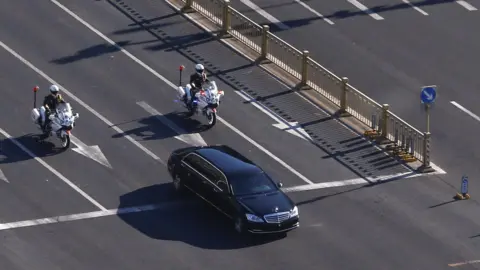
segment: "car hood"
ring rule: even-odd
[[[278,208],[277,212],[281,212],[290,211],[295,206],[293,202],[283,193],[279,191],[263,194],[250,195],[238,197],[238,202],[244,207],[246,211],[256,215],[262,216],[267,214],[276,213],[275,209]]]

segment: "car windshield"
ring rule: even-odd
[[[264,193],[273,191],[278,189],[276,185],[272,182],[267,174],[263,172],[258,172],[256,173],[251,173],[237,174],[230,178],[230,183],[232,188],[233,194],[238,195],[245,195],[259,193]]]

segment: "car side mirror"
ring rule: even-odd
[[[283,183],[279,182],[278,181],[277,185],[280,189],[281,188],[283,187]]]

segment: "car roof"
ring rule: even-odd
[[[251,174],[259,173],[263,171],[260,167],[256,165],[251,161],[233,149],[225,145],[217,145],[215,146],[203,147],[194,151],[206,159],[217,167],[228,177],[233,174],[244,173],[253,173]]]

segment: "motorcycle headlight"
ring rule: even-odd
[[[251,214],[246,214],[247,221],[248,220],[252,222],[255,222],[260,223],[264,222],[263,219],[262,219],[259,217],[255,215]]]
[[[298,209],[296,205],[291,211],[290,209],[290,217],[295,217],[299,215]]]

